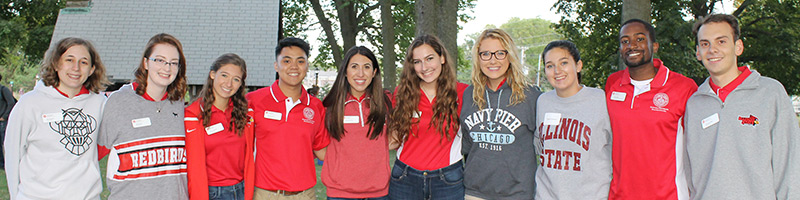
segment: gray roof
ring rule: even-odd
[[[248,67],[247,86],[267,86],[275,80],[275,71],[273,67],[275,60],[274,49],[277,44],[279,0],[176,0],[172,1],[158,0],[93,0],[87,12],[75,12],[69,9],[62,10],[59,15],[50,45],[65,37],[79,37],[90,40],[98,50],[107,70],[107,75],[114,80],[131,80],[147,42],[153,35],[164,32],[177,37],[183,45],[184,53],[187,58],[187,80],[189,84],[198,85],[204,84],[211,63],[220,55],[226,53],[235,53],[246,60]]]

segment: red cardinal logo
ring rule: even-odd
[[[750,125],[755,126],[759,124],[758,118],[752,115],[748,116],[750,117],[745,117],[739,116],[738,118],[741,122],[742,125]]]

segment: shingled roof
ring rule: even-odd
[[[64,37],[80,37],[92,41],[100,53],[101,58],[107,68],[107,74],[112,81],[127,81],[133,79],[133,72],[137,66],[148,39],[158,33],[168,33],[178,38],[184,46],[184,53],[187,58],[187,80],[190,85],[200,85],[204,84],[211,63],[220,55],[226,53],[235,53],[246,60],[248,67],[247,86],[265,86],[270,84],[276,79],[273,64],[275,60],[274,51],[278,37],[278,19],[279,0],[176,0],[172,1],[158,0],[92,0],[89,7],[77,9],[73,8],[61,9],[53,35],[51,45]]]

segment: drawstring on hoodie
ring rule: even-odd
[[[485,90],[487,104],[488,108],[491,108],[490,98],[489,95],[488,90]],[[497,99],[498,104],[497,108],[499,109],[500,105],[500,98],[502,95],[503,89],[500,89],[498,96],[498,101]]]

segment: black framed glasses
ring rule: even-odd
[[[159,58],[152,58],[144,57],[147,59],[154,62],[158,65],[162,67],[167,66],[174,66],[180,68],[180,63],[178,62],[169,62],[163,59]]]
[[[493,55],[497,60],[501,60],[505,59],[508,53],[508,51],[506,50],[497,50],[499,51],[491,52],[487,51],[479,52],[480,59],[484,61],[489,61],[492,57]]]

